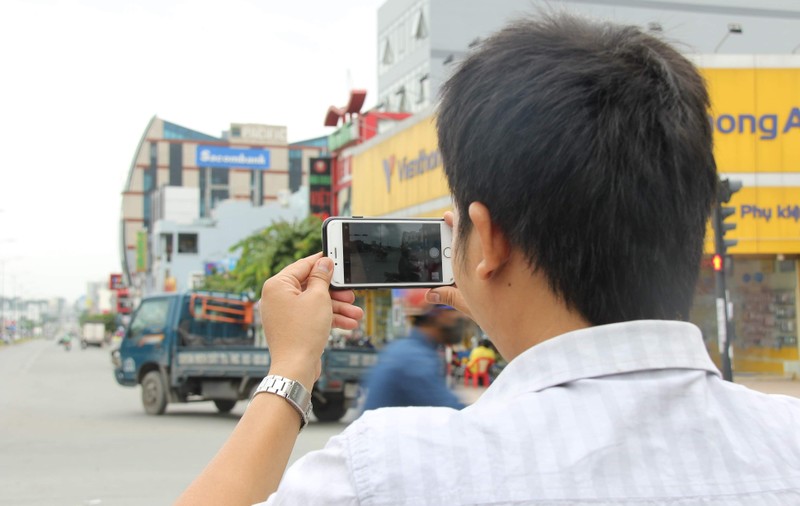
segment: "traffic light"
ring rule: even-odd
[[[728,203],[731,199],[732,195],[739,191],[742,187],[741,181],[737,180],[722,179],[718,181],[717,190],[717,203],[714,213],[714,222],[716,254],[724,256],[729,248],[734,246],[739,242],[734,239],[725,239],[726,233],[735,229],[736,225],[733,223],[726,223],[725,220],[736,213],[736,208],[722,205]]]
[[[718,254],[714,254],[712,258],[712,262],[713,268],[715,272],[719,272],[723,270],[723,260],[722,255]]]

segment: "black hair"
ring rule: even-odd
[[[536,18],[516,21],[481,43],[444,85],[438,112],[438,139],[448,182],[460,214],[459,243],[463,243],[472,228],[466,209],[477,200],[488,207],[493,221],[526,256],[532,268],[544,273],[552,291],[593,325],[640,319],[687,319],[697,278],[707,220],[715,195],[716,171],[712,150],[712,132],[708,117],[709,100],[704,81],[694,66],[666,43],[634,27],[585,20],[569,14],[542,14]]]

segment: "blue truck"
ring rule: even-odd
[[[111,352],[115,378],[120,385],[134,387],[141,384],[141,398],[146,414],[163,415],[169,403],[203,401],[213,401],[219,412],[230,412],[238,401],[248,399],[268,370],[270,363],[269,349],[260,344],[256,304],[245,295],[217,292],[192,291],[152,296],[143,299],[131,318],[119,347]],[[338,421],[357,400],[362,377],[377,360],[375,349],[367,348],[329,348],[323,353],[322,372],[312,391],[312,410],[319,421]]]

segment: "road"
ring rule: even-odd
[[[240,402],[231,414],[219,415],[211,403],[170,405],[165,416],[145,416],[140,404],[139,389],[118,386],[113,380],[108,348],[82,350],[76,346],[68,353],[53,341],[38,340],[0,348],[0,505],[29,506],[87,506],[166,505],[172,502],[212,457],[235,426],[246,405]],[[323,447],[330,437],[342,431],[357,413],[352,409],[340,423],[311,423],[300,435],[291,458],[292,462],[309,451]],[[736,381],[761,391],[800,396],[800,382],[772,377],[738,375]],[[477,399],[483,390],[458,386],[456,392],[468,403]]]
[[[158,417],[144,415],[139,398],[139,388],[120,387],[113,378],[108,348],[82,350],[76,345],[67,353],[52,340],[37,340],[26,343],[0,347],[0,505],[29,506],[60,505],[67,506],[166,505],[172,502],[213,456],[235,426],[245,407],[241,401],[230,415],[219,415],[211,403],[170,405],[165,415]],[[301,433],[291,458],[292,462],[309,451],[323,447],[329,438],[343,430],[356,414],[352,409],[340,423],[312,423]]]

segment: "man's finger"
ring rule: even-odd
[[[334,314],[332,321],[332,328],[336,328],[344,330],[353,330],[359,327],[359,321],[355,319],[349,318],[339,314]]]
[[[351,304],[338,301],[333,301],[333,312],[336,314],[340,314],[348,318],[359,320],[363,318],[363,309],[357,306]]]
[[[426,294],[426,300],[430,303],[448,305],[456,309],[468,317],[472,318],[471,312],[460,291],[455,287],[448,286],[432,289]]]
[[[338,301],[346,303],[351,304],[355,301],[355,293],[351,290],[331,290],[330,293],[332,299]]]

